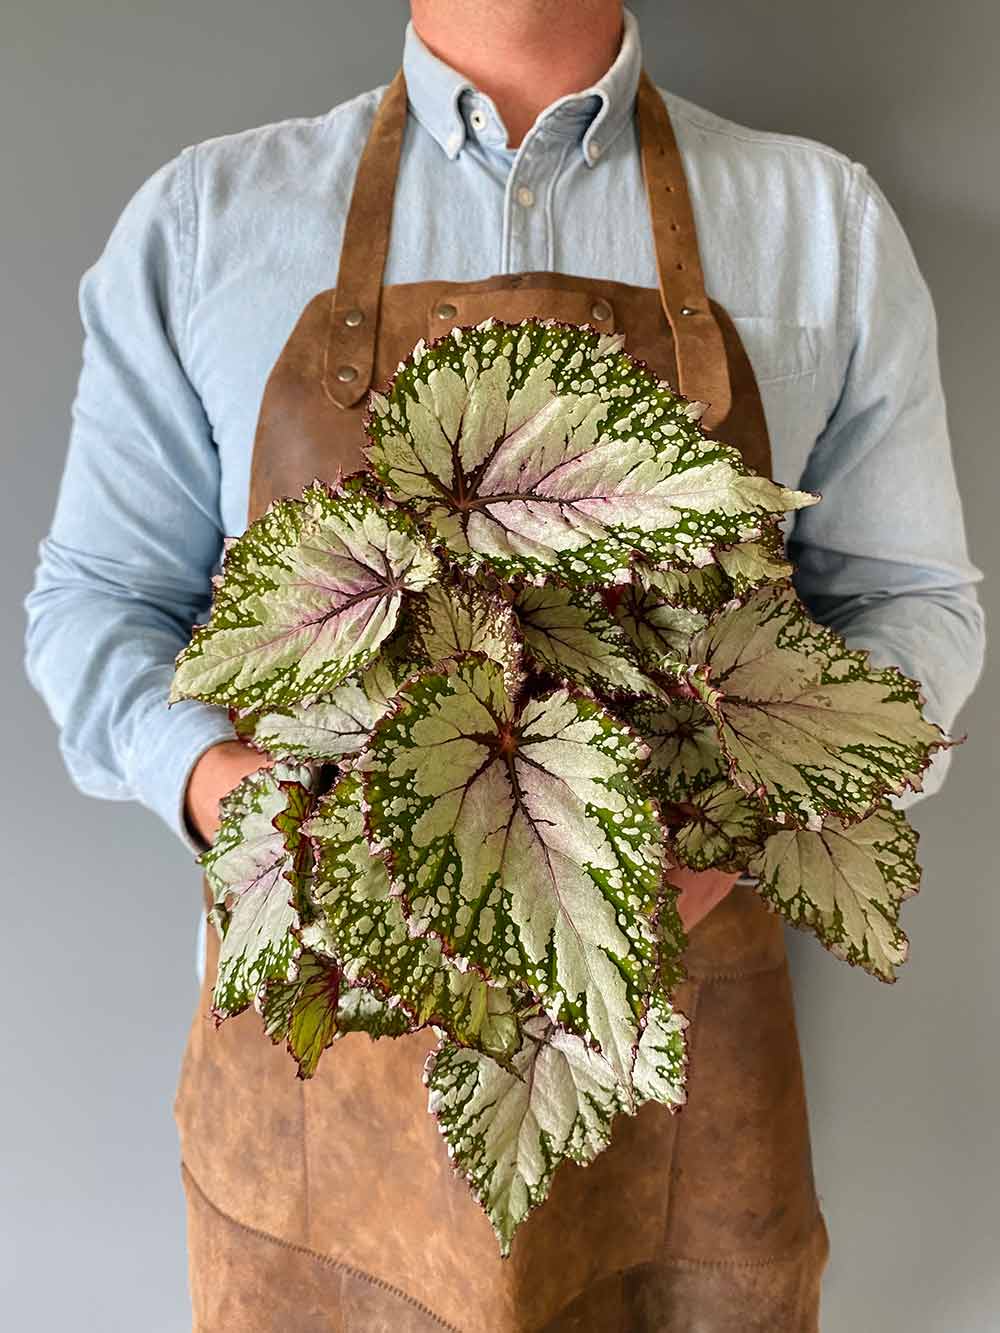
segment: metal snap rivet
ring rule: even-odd
[[[436,312],[438,317],[442,319],[448,319],[454,317],[457,313],[457,309],[455,305],[445,302],[438,306]]]
[[[347,383],[356,379],[358,375],[358,371],[356,367],[349,365],[343,365],[337,371],[337,379],[342,382]]]
[[[680,312],[681,316],[691,316],[699,313],[697,309],[686,305],[681,307]]]
[[[355,327],[361,324],[364,318],[364,312],[356,308],[348,311],[344,318],[345,324],[351,327]]]
[[[598,300],[593,304],[591,313],[593,318],[599,321],[608,321],[612,316],[612,309],[608,302],[602,300]]]

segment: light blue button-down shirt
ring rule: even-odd
[[[181,812],[186,779],[202,751],[232,733],[224,711],[194,702],[165,707],[173,660],[206,610],[224,536],[244,531],[252,444],[265,380],[303,308],[315,293],[335,285],[343,227],[356,165],[383,89],[379,87],[312,118],[292,119],[189,145],[138,187],[78,289],[85,340],[65,474],[28,605],[27,670],[58,724],[65,763],[79,789],[102,798],[138,800],[156,811],[193,847]],[[928,715],[948,730],[981,672],[985,631],[974,585],[983,575],[969,560],[940,384],[933,303],[897,217],[864,166],[815,141],[749,129],[665,92],[689,182],[709,293],[732,314],[758,376],[771,434],[775,479],[822,493],[823,500],[786,521],[800,592],[814,614],[882,664],[894,663],[923,682]],[[656,271],[633,114],[641,57],[637,22],[628,11],[620,54],[598,84],[550,104],[515,151],[492,101],[431,53],[408,26],[403,58],[410,100],[385,281],[478,280],[496,273],[546,269],[655,287]],[[938,789],[954,752],[939,751],[925,776],[922,796]]]

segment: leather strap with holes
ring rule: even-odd
[[[342,242],[324,376],[324,389],[337,405],[346,409],[358,403],[369,389],[373,372],[381,292],[392,217],[392,208],[407,112],[407,93],[403,73],[400,69],[384,93],[359,162]]]
[[[636,94],[641,158],[651,219],[661,300],[674,336],[679,390],[686,397],[710,404],[700,421],[710,431],[727,417],[732,403],[728,362],[722,332],[707,298],[696,230],[684,169],[667,107],[646,72],[642,71]]]
[[[687,398],[709,403],[701,424],[709,432],[728,416],[731,404],[729,370],[722,333],[706,294],[696,231],[684,170],[666,105],[644,70],[637,89],[637,111],[641,157],[654,241],[660,298],[674,337],[679,391]],[[379,106],[357,169],[343,240],[324,371],[324,387],[330,398],[342,408],[354,407],[369,390],[373,372],[381,292],[392,217],[392,207],[407,111],[406,85],[401,69],[390,83]]]

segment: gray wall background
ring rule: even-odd
[[[390,77],[400,56],[404,0],[286,0],[280,7],[237,0],[14,0],[0,22],[0,255],[0,391],[4,403],[1,674],[7,742],[0,801],[6,856],[0,1046],[0,1284],[4,1326],[30,1333],[178,1333],[189,1326],[181,1191],[170,1102],[196,993],[192,961],[200,881],[184,850],[141,808],[90,801],[77,794],[62,771],[49,719],[21,675],[22,600],[49,517],[63,460],[81,348],[75,289],[132,191],[186,143],[291,116],[314,114]],[[913,951],[896,987],[885,987],[831,959],[810,939],[790,931],[819,1186],[834,1245],[825,1285],[824,1333],[983,1333],[1000,1328],[997,943],[1000,927],[993,848],[998,770],[992,689],[1000,687],[996,661],[955,728],[970,733],[942,793],[914,811],[925,872],[922,892],[904,908]],[[866,163],[899,212],[936,299],[956,461],[987,617],[998,624],[996,408],[1000,109],[995,71],[1000,11],[990,0],[839,0],[651,0],[640,6],[647,66],[659,83],[744,124],[816,137]],[[156,946],[139,956],[128,943],[141,921]]]

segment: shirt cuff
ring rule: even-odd
[[[238,738],[225,710],[195,701],[186,700],[171,706],[162,731],[143,754],[133,780],[133,787],[140,802],[159,816],[195,856],[205,850],[206,845],[188,825],[184,809],[187,784],[193,768],[202,755],[215,744]]]

